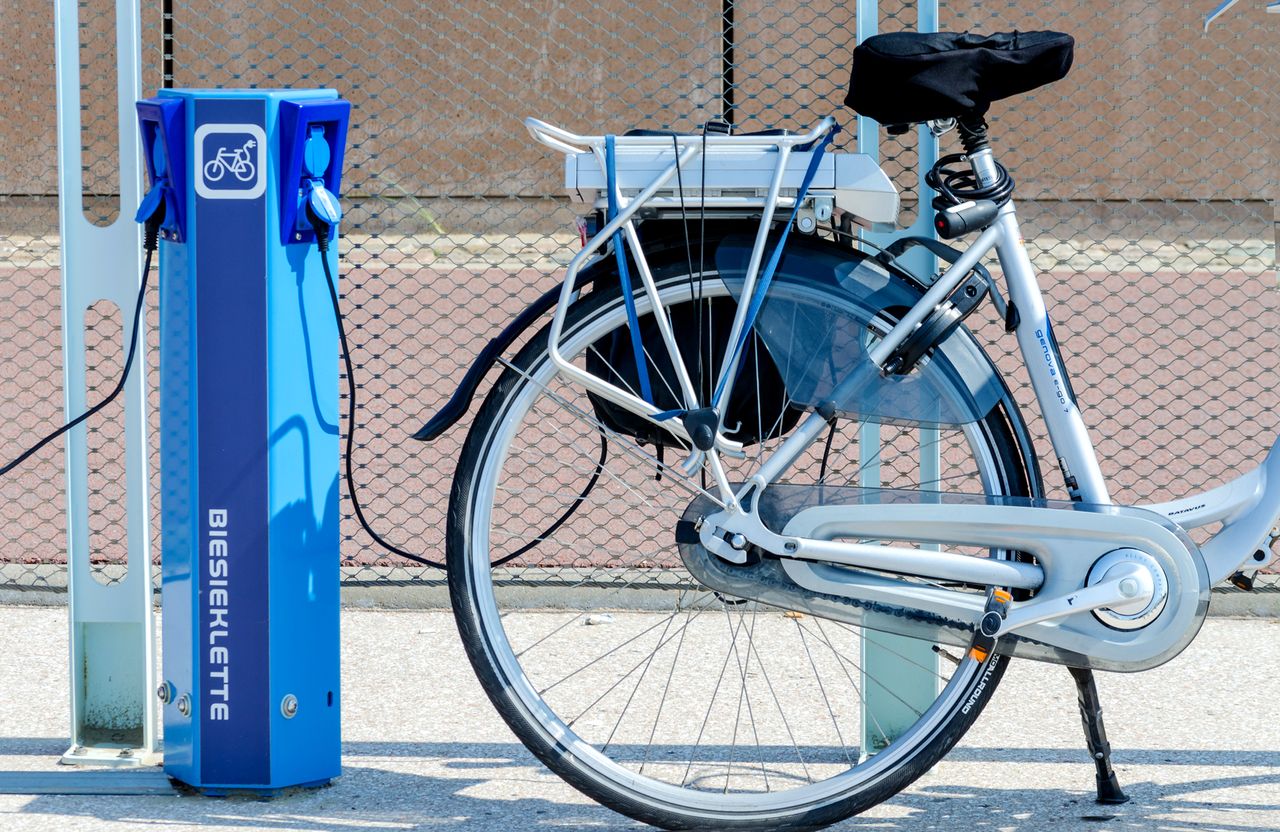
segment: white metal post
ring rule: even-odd
[[[90,573],[87,436],[84,424],[69,432],[66,438],[67,523],[71,682],[71,746],[62,762],[133,765],[159,762],[156,722],[146,399],[146,330],[144,313],[132,370],[122,394],[127,498],[127,572],[122,580],[109,586],[98,583]],[[138,137],[134,105],[141,95],[139,0],[116,0],[115,9],[120,208],[116,221],[105,227],[94,226],[83,215],[80,33],[78,0],[55,0],[56,67],[65,412],[68,420],[86,409],[85,315],[90,306],[103,299],[113,302],[121,312],[122,330],[121,356],[127,348],[142,268],[141,232],[132,218],[141,196]]]
[[[907,730],[935,700],[941,676],[936,671],[938,659],[929,641],[882,632],[869,628],[863,628],[860,648],[861,746],[863,758],[878,752]],[[865,231],[863,237],[882,246],[904,234],[933,236],[933,228],[927,213],[933,196],[924,184],[924,174],[937,158],[937,138],[924,126],[918,127],[917,218],[905,232],[875,233]],[[940,436],[936,428],[919,429],[919,481],[925,490],[940,489]],[[866,423],[859,433],[862,487],[880,487],[881,443],[879,424]],[[878,0],[858,0],[856,11],[857,42],[878,33],[879,14]],[[879,126],[874,120],[859,115],[857,131],[859,151],[879,159]],[[938,0],[916,0],[918,31],[936,32],[938,23]],[[904,265],[923,277],[934,272],[937,260],[926,251],[918,250],[907,254]],[[873,628],[875,619],[868,617],[867,621]]]

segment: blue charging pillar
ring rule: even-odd
[[[324,783],[340,773],[339,622],[339,489],[338,338],[320,253],[299,201],[314,187],[337,193],[350,106],[328,90],[167,90],[137,105],[153,200],[164,202],[159,256],[161,397],[164,759],[167,774],[209,794],[245,790],[268,794],[283,788]],[[336,245],[327,254],[336,274]]]

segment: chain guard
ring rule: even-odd
[[[909,608],[813,591],[798,586],[786,574],[779,559],[769,556],[752,558],[744,565],[730,564],[707,550],[700,543],[678,542],[680,556],[693,578],[708,588],[719,593],[764,603],[784,610],[803,613],[884,632],[941,642],[963,648],[970,646],[977,629],[972,624]],[[768,528],[779,529],[798,511],[821,503],[823,486],[776,484],[766,489],[757,507],[760,518]],[[719,506],[707,497],[699,496],[692,501],[682,516],[682,523],[692,523],[719,510]]]
[[[977,623],[954,619],[929,611],[801,587],[787,573],[782,559],[754,551],[743,566],[728,563],[696,542],[696,536],[682,535],[677,546],[686,568],[697,581],[722,594],[749,599],[782,609],[826,618],[882,632],[966,648],[973,644]],[[996,646],[997,653],[1070,666],[1125,671],[1140,670],[1160,663],[1177,654],[1199,628],[1207,607],[1207,573],[1198,551],[1179,529],[1179,535],[1191,549],[1200,581],[1201,600],[1195,613],[1195,625],[1178,648],[1154,661],[1127,663],[1094,658],[1076,651],[1014,633],[1003,635]],[[813,485],[774,484],[764,490],[757,509],[760,519],[769,529],[784,530],[793,517],[815,506],[850,504],[850,492],[862,493],[862,489]],[[718,505],[702,495],[692,501],[684,513],[682,523],[691,524],[720,510]],[[1059,506],[1042,501],[1034,501],[1050,510]],[[1109,511],[1127,512],[1138,511],[1109,506]],[[1080,507],[1064,503],[1060,507],[1068,511]],[[844,571],[851,567],[823,567]]]

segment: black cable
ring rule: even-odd
[[[681,218],[684,236],[689,275],[689,284],[691,292],[691,300],[693,300],[694,279],[691,240],[688,217],[685,201],[684,190],[680,160],[680,150],[677,135],[673,130],[671,134],[673,146],[677,180],[677,188],[681,210]]]
[[[492,562],[491,567],[500,566],[524,554],[548,538],[573,516],[579,507],[586,499],[597,484],[606,462],[608,445],[606,435],[602,432],[600,436],[601,444],[600,457],[595,470],[587,485],[569,508],[549,527],[542,533],[531,540],[515,552]]]
[[[938,193],[934,206],[938,211],[970,200],[989,200],[1001,206],[1008,201],[1014,190],[1014,179],[998,161],[992,160],[996,175],[995,181],[986,185],[981,183],[969,162],[969,155],[962,153],[943,155],[926,174],[925,183]]]
[[[112,391],[101,401],[43,438],[9,463],[0,468],[0,477],[5,476],[47,445],[56,439],[101,411],[118,397],[126,384],[135,356],[141,320],[143,316],[149,274],[159,226],[158,222],[153,225],[148,222],[144,240],[145,256],[140,285],[135,306],[129,348],[121,376]]]
[[[339,335],[342,357],[346,373],[348,393],[347,434],[344,453],[345,477],[348,493],[356,518],[362,527],[378,545],[401,557],[428,566],[445,569],[445,564],[433,561],[423,556],[409,552],[385,540],[371,525],[365,516],[359,500],[354,478],[353,453],[356,418],[356,388],[353,365],[335,281],[326,255],[329,241],[327,224],[318,218],[311,217],[316,236],[326,282]],[[491,567],[500,566],[524,554],[549,537],[570,519],[598,483],[607,458],[607,437],[602,434],[600,457],[592,476],[583,490],[566,511],[548,528],[515,552],[491,563]]]
[[[829,421],[829,431],[827,436],[821,461],[818,483],[824,484],[827,473],[827,468],[834,437],[837,431],[837,426],[838,418],[833,416]]]
[[[363,513],[355,483],[353,463],[354,430],[356,422],[356,388],[353,365],[335,281],[327,258],[328,242],[328,225],[317,218],[312,218],[323,269],[339,335],[343,362],[346,371],[348,392],[347,431],[344,455],[345,467],[345,477],[349,497],[357,520],[374,541],[389,551],[403,558],[428,566],[444,569],[444,564],[407,551],[387,541],[373,529]]]
[[[702,275],[701,266],[703,255],[700,250],[700,267],[697,277],[697,285],[696,292],[688,214],[686,205],[680,161],[680,149],[676,134],[673,130],[671,134],[673,143],[681,216],[688,267],[688,284],[690,292],[690,300],[694,305],[695,315],[698,319],[698,338],[696,350],[695,375],[696,393],[699,399],[693,403],[699,407],[704,394],[701,343],[701,297]],[[702,202],[705,207],[705,155],[703,161],[703,193]],[[705,233],[705,208],[702,229],[701,233]],[[704,241],[700,241],[700,247],[704,245]]]

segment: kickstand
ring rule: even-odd
[[[1096,766],[1097,803],[1115,805],[1126,803],[1130,799],[1121,789],[1110,760],[1111,748],[1106,737],[1099,696],[1092,669],[1068,667],[1077,686],[1078,700],[1088,750]]]

